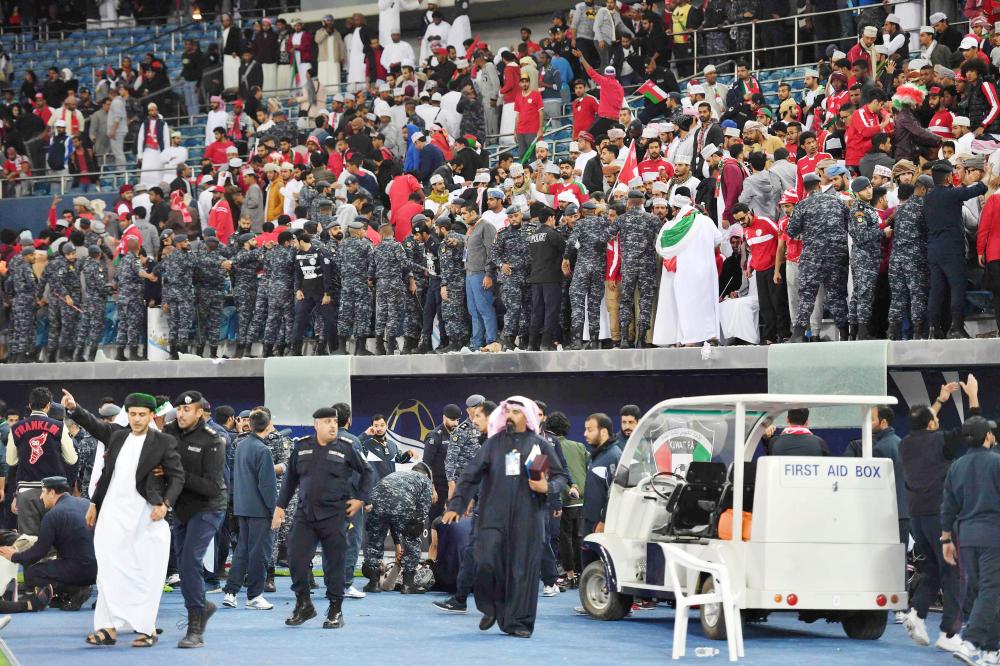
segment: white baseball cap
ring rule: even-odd
[[[967,36],[962,39],[959,46],[959,50],[965,50],[975,48],[979,49],[979,43],[976,38]]]

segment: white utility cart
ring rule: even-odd
[[[885,396],[785,395],[747,394],[680,398],[663,401],[647,412],[628,441],[612,481],[604,532],[585,536],[580,596],[588,615],[607,621],[628,615],[634,597],[671,600],[673,593],[663,544],[675,544],[700,559],[726,565],[742,621],[762,621],[772,612],[796,612],[806,623],[822,619],[841,623],[850,638],[875,640],[884,633],[888,611],[907,609],[904,545],[900,543],[892,461],[872,457],[872,434],[869,413],[872,406],[896,404],[896,398]],[[750,461],[766,428],[792,408],[855,407],[863,445],[862,458],[761,456],[755,463]],[[700,607],[701,622],[705,635],[718,640],[726,637],[725,620],[717,603]],[[746,511],[753,515],[748,540],[744,540],[739,517],[732,521],[731,539],[718,537],[718,519],[728,508],[736,518]],[[692,571],[684,584],[686,595],[709,591],[713,578]]]

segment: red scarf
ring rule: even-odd
[[[189,225],[192,221],[192,217],[189,209],[187,205],[185,205],[182,192],[179,190],[174,190],[171,194],[170,206],[171,210],[181,212],[183,223]]]
[[[789,425],[782,430],[782,434],[795,435],[812,435],[812,432],[807,427],[803,426]]]
[[[236,113],[233,117],[233,123],[231,133],[231,138],[235,141],[242,140],[243,136],[240,119],[242,114]]]
[[[69,121],[67,122],[68,128],[68,133],[71,136],[75,136],[80,129],[78,120],[76,114],[73,112],[69,112]],[[66,121],[67,110],[62,106],[61,113],[61,120]]]
[[[156,132],[156,120],[147,120],[147,133],[145,141],[145,146],[150,149],[159,150],[160,148]]]

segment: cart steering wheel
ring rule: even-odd
[[[669,500],[669,494],[663,494],[666,492],[672,492],[676,484],[665,487],[661,492],[660,485],[656,481],[661,477],[665,479],[671,477],[679,481],[684,481],[683,477],[673,472],[658,472],[649,479],[649,486],[657,496],[666,501]]]

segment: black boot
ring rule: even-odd
[[[310,590],[318,589],[319,585],[316,581],[314,573],[310,570],[309,577],[309,584]]]
[[[302,356],[303,342],[304,341],[300,340],[292,343],[291,355],[295,357]]]
[[[510,335],[503,335],[501,338],[501,346],[503,351],[509,351],[515,348],[514,341],[514,336]]]
[[[839,340],[842,341],[848,341],[850,338],[850,330],[848,326],[838,326]]]
[[[386,354],[385,343],[385,338],[381,336],[375,336],[375,347],[374,356],[383,356]]]
[[[205,633],[209,619],[215,614],[217,607],[214,603],[206,601],[205,605],[202,612],[202,624],[201,628],[203,636]]]
[[[218,358],[218,345],[210,345],[209,348],[209,357],[215,359],[213,358]]]
[[[364,586],[363,591],[367,593],[377,593],[381,592],[380,580],[381,576],[380,568],[377,566],[371,566],[367,564],[362,564],[362,575],[369,579],[369,582]]]
[[[410,336],[404,336],[404,342],[403,347],[400,354],[407,355],[414,353],[417,343],[417,338]]]
[[[296,593],[296,604],[291,615],[285,620],[285,624],[289,626],[298,626],[317,615],[309,595],[309,591]]]
[[[347,350],[348,336],[338,336],[337,340],[336,347],[330,351],[330,355],[338,355],[338,356],[347,354]]]
[[[179,353],[184,354],[188,354],[189,352],[189,345],[188,343],[178,344],[178,349]]]
[[[236,345],[232,358],[236,359],[243,358],[244,352],[244,344],[239,341]]]
[[[540,336],[537,334],[531,334],[529,338],[528,351],[540,351]]]
[[[633,347],[631,339],[627,333],[623,332],[621,340],[620,349],[630,349]]]
[[[541,351],[556,351],[557,349],[553,341],[553,336],[548,333],[543,333],[541,340]]]
[[[575,333],[573,336],[572,341],[568,346],[564,347],[564,349],[573,350],[582,350],[582,334]]]
[[[85,362],[84,353],[84,347],[79,346],[75,348],[73,353],[72,360],[74,362]]]
[[[323,624],[323,628],[330,629],[337,629],[344,626],[344,622],[343,615],[341,611],[341,599],[330,600],[330,603],[327,613],[327,618]]]
[[[423,594],[426,590],[418,586],[415,582],[415,571],[408,572],[403,572],[403,584],[401,592],[403,594]]]
[[[857,339],[857,325],[849,323],[848,328],[848,340],[853,341]]]
[[[426,335],[421,335],[418,344],[414,353],[419,354],[428,354],[431,350],[431,340],[430,336]]]
[[[371,356],[372,354],[367,348],[367,337],[362,336],[358,336],[356,339],[354,353],[355,356]]]
[[[789,339],[789,343],[805,343],[805,328],[802,326],[798,326],[792,325],[792,333]]]
[[[273,343],[263,343],[262,358],[270,358],[273,354]]]
[[[188,609],[188,621],[186,634],[177,644],[177,648],[199,648],[204,647],[202,623],[203,623],[203,614],[201,609]]]
[[[286,352],[289,346],[287,343],[280,343],[275,346],[273,354],[276,357],[282,357],[286,356]]]
[[[56,363],[57,361],[58,351],[54,349],[47,352],[46,362],[51,363]]]
[[[898,341],[902,339],[902,326],[901,322],[891,322],[889,327],[888,336],[889,340]]]
[[[593,335],[588,342],[585,347],[586,350],[600,350],[602,347],[601,341],[595,337]]]
[[[265,592],[272,593],[276,592],[275,579],[275,570],[273,566],[268,567],[265,585]]]
[[[127,361],[125,353],[124,347],[119,345],[117,348],[115,357],[114,358],[115,361]]]
[[[868,340],[872,339],[869,333],[868,327],[868,323],[860,323],[857,325],[856,336],[856,340],[862,341],[863,340]]]
[[[645,341],[646,333],[646,329],[645,328],[639,328],[635,346],[638,349],[643,349],[649,347]]]
[[[397,348],[397,341],[395,336],[390,335],[387,333],[384,340],[386,355],[393,356]]]
[[[964,314],[960,313],[958,314],[953,314],[951,326],[946,339],[967,339],[971,337],[965,328],[964,323]]]
[[[922,340],[926,338],[923,333],[924,327],[923,329],[924,323],[922,320],[915,320],[911,322],[911,340]]]
[[[179,355],[178,348],[176,344],[171,344],[169,348],[170,352],[169,360],[175,361],[179,360]]]

